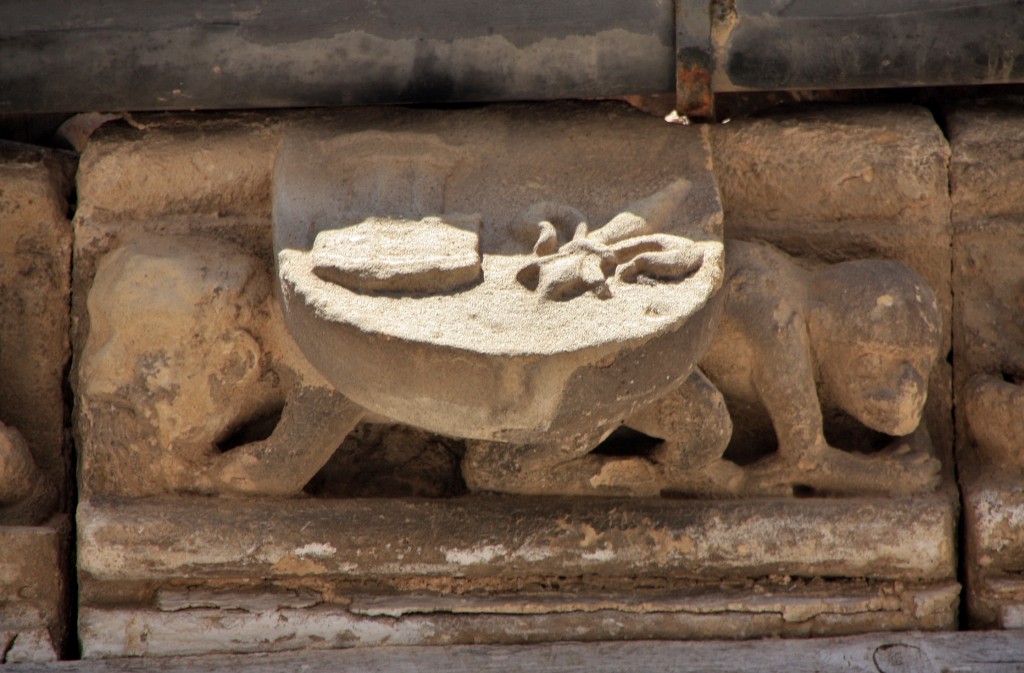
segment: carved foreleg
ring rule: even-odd
[[[802,319],[794,313],[785,324],[776,324],[775,338],[764,342],[759,365],[754,369],[754,384],[771,418],[778,440],[778,453],[749,467],[746,491],[753,493],[780,494],[799,486],[826,493],[908,493],[931,490],[938,484],[940,464],[930,453],[926,432],[903,439],[884,451],[871,455],[851,453],[829,446],[824,437],[822,412],[811,368],[807,332]]]
[[[218,493],[237,493],[285,496],[296,495],[323,466],[365,414],[364,410],[331,388],[297,385],[289,394],[281,419],[269,438],[238,447],[214,458],[200,482],[200,491]]]
[[[770,417],[779,446],[776,453],[744,468],[745,480],[742,490],[749,495],[788,495],[798,486],[828,493],[904,493],[929,490],[937,484],[940,465],[930,454],[920,437],[909,438],[882,452],[871,455],[850,453],[830,446],[824,437],[822,410],[812,367],[812,350],[801,304],[791,302],[790,296],[800,296],[797,288],[787,281],[784,274],[777,270],[734,281],[727,318],[723,322],[723,329],[703,363],[713,381],[728,376],[738,348],[747,349],[743,357],[750,368],[749,382],[756,397]]]

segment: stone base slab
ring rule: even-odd
[[[742,639],[772,636],[799,637],[860,633],[873,630],[946,629],[955,628],[959,591],[957,583],[910,587],[895,583],[828,582],[815,585],[754,585],[748,589],[666,592],[633,592],[627,596],[584,594],[486,596],[478,598],[452,595],[353,596],[348,606],[274,607],[265,599],[262,606],[252,597],[241,608],[235,596],[227,595],[220,607],[209,607],[216,599],[215,593],[190,601],[172,601],[162,609],[84,609],[79,620],[84,657],[157,656],[288,651],[374,646],[445,645],[485,643],[535,643],[561,641],[708,639]]]
[[[473,579],[575,576],[716,580],[782,576],[889,579],[907,581],[945,581],[955,576],[954,541],[955,505],[948,495],[938,494],[909,498],[791,499],[699,502],[661,499],[466,497],[450,499],[372,499],[304,500],[175,498],[83,501],[79,507],[79,570],[82,584],[198,580],[317,578],[381,581],[394,586],[411,577]]]
[[[388,645],[544,642],[562,640],[677,639],[833,635],[889,630],[955,628],[959,598],[953,559],[954,504],[945,494],[903,499],[801,499],[703,502],[674,500],[530,498],[471,496],[446,500],[345,499],[280,501],[195,498],[84,501],[79,508],[80,633],[85,657],[154,656]]]

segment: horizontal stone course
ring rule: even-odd
[[[494,577],[580,575],[714,579],[784,575],[939,580],[953,576],[955,559],[952,546],[953,510],[942,495],[877,502],[853,499],[705,502],[654,500],[519,498],[471,496],[439,501],[380,499],[289,502],[287,508],[273,500],[218,501],[212,509],[206,500],[189,498],[83,502],[79,507],[79,569],[83,582],[96,581],[312,576],[360,578],[429,577]]]

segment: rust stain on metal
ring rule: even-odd
[[[679,113],[692,118],[705,119],[710,119],[714,117],[713,94],[711,87],[711,74],[707,68],[699,65],[691,65],[682,62],[677,65],[677,105]]]

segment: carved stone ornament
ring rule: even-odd
[[[75,518],[79,629],[83,657],[255,652],[364,646],[804,636],[954,627],[959,613],[950,390],[950,242],[946,141],[928,111],[906,108],[749,120],[714,126],[670,124],[607,102],[301,112],[264,116],[147,117],[144,128],[112,124],[96,132],[80,159],[71,327],[78,500]],[[30,442],[31,427],[11,420]]]
[[[117,461],[132,464],[164,486],[136,490],[297,495],[362,420],[380,418],[467,441],[461,474],[470,490],[528,494],[685,495],[713,496],[924,492],[938,485],[940,466],[921,422],[931,370],[941,347],[941,318],[935,295],[922,278],[898,261],[864,260],[825,265],[800,261],[768,245],[722,240],[722,211],[704,140],[691,134],[686,165],[628,185],[582,190],[577,158],[539,144],[508,157],[493,152],[476,155],[444,134],[368,131],[334,133],[284,133],[273,174],[273,237],[277,279],[265,277],[261,261],[227,243],[138,237],[100,261],[90,299],[91,330],[82,363],[85,408],[102,403],[109,412],[85,416],[111,424],[100,435],[125,427],[110,410],[122,409],[145,429]],[[655,440],[648,453],[607,451],[601,443],[624,427]],[[262,438],[226,440],[232,429],[283,408],[278,422]],[[158,293],[146,283],[174,287]]]
[[[422,151],[429,161],[393,158],[408,167],[389,181],[389,171],[380,168],[372,203],[364,192],[337,190],[318,176],[352,172],[360,164],[384,161],[376,144],[351,140],[343,151],[328,154],[322,143],[286,141],[277,162],[274,219],[276,249],[286,325],[307,358],[351,404],[400,422],[473,441],[463,469],[471,487],[520,492],[600,492],[601,469],[625,467],[621,461],[588,457],[589,452],[631,413],[680,385],[707,347],[720,311],[713,299],[723,275],[720,215],[692,205],[718,201],[684,177],[669,181],[654,193],[624,204],[612,218],[590,222],[584,206],[543,199],[520,204],[518,212],[500,221],[484,207],[477,213],[448,212],[444,203],[421,195],[442,194],[446,170],[436,163],[452,150]],[[476,456],[488,452],[487,442],[496,442],[513,456],[526,450],[537,457],[536,469],[548,476],[503,473],[497,480],[477,484]],[[622,474],[624,490],[633,491],[648,477],[646,463],[633,461],[645,472]],[[353,406],[351,425],[363,415]]]
[[[922,279],[900,263],[864,260],[809,270],[769,246],[731,242],[725,298],[716,297],[724,274],[721,232],[688,208],[695,187],[682,177],[627,205],[606,222],[591,222],[582,206],[550,199],[527,204],[502,228],[484,213],[444,212],[444,150],[419,153],[430,161],[402,158],[400,174],[382,170],[371,193],[331,189],[321,176],[353,173],[360,164],[386,161],[374,143],[357,141],[329,155],[329,144],[291,139],[285,142],[275,172],[275,245],[286,326],[307,358],[347,400],[344,424],[356,425],[360,408],[428,430],[469,439],[462,472],[471,490],[546,493],[655,495],[667,491],[712,495],[923,491],[938,484],[940,467],[924,430],[918,433],[930,371],[941,347],[941,321],[935,297]],[[893,440],[871,456],[828,445],[823,415],[840,415]],[[649,457],[596,455],[591,450],[623,422],[664,440]],[[733,421],[778,441],[774,454],[727,456]],[[644,408],[670,394],[656,413]],[[699,360],[714,386],[693,369]]]

